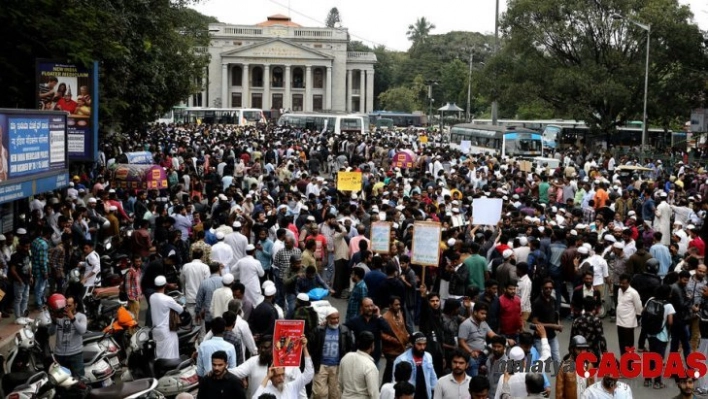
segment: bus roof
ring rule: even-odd
[[[464,128],[471,129],[484,130],[493,132],[508,133],[533,133],[538,134],[538,132],[533,130],[521,127],[507,126],[501,126],[487,125],[471,123],[455,124],[452,128]]]

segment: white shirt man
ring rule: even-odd
[[[638,325],[637,316],[640,316],[643,308],[640,296],[636,290],[629,285],[629,279],[620,279],[619,289],[617,293],[618,297],[618,301],[616,309],[616,320],[618,332],[618,337],[620,349],[627,347],[634,347],[634,330]]]
[[[530,298],[531,293],[532,289],[532,282],[528,274],[527,274],[518,279],[518,289],[517,294],[521,300],[521,308],[522,316],[524,313],[531,314],[532,308]]]
[[[243,300],[251,305],[251,308],[255,307],[262,301],[260,281],[259,278],[264,276],[264,271],[260,262],[252,256],[255,254],[255,246],[249,243],[246,247],[246,256],[235,263],[230,272],[235,276],[239,276],[239,279],[245,287],[244,297]]]
[[[338,376],[341,395],[341,399],[357,399],[362,398],[378,399],[380,394],[379,389],[379,372],[370,354],[374,346],[372,338],[370,348],[366,351],[359,350],[346,354],[341,361]],[[362,347],[360,343],[358,347]]]
[[[190,262],[183,265],[180,276],[181,281],[185,296],[187,307],[191,304],[192,308],[196,302],[196,296],[200,285],[203,280],[207,279],[210,275],[209,267],[198,258]]]
[[[212,317],[221,317],[228,309],[228,304],[233,298],[233,293],[230,285],[233,284],[234,278],[233,274],[227,273],[222,276],[223,287],[218,288],[213,292],[210,306],[210,310]]]
[[[218,242],[212,246],[211,256],[211,260],[219,263],[225,266],[229,266],[233,260],[234,255],[233,250],[229,245],[224,242],[225,235],[221,232],[217,232],[216,235]]]
[[[96,251],[91,250],[91,251],[86,257],[86,262],[85,271],[83,276],[84,280],[84,287],[94,287],[97,276],[99,276],[101,271],[100,264],[100,257]]]
[[[305,371],[293,381],[287,381],[287,376],[284,376],[284,382],[279,388],[272,384],[272,380],[267,382],[265,386],[261,383],[252,397],[256,398],[264,394],[272,394],[278,399],[298,399],[301,392],[309,382],[311,382],[314,375],[314,367],[311,359],[305,347]],[[280,373],[285,373],[284,368],[280,368],[274,368],[276,373],[278,369],[280,369]]]
[[[165,276],[159,276],[155,278],[154,283],[158,291],[150,296],[150,305],[153,328],[153,336],[156,343],[156,348],[155,355],[156,359],[175,359],[180,357],[179,352],[179,343],[177,333],[169,330],[169,319],[170,309],[182,314],[183,308],[171,297],[163,293],[167,282]]]
[[[246,256],[246,248],[248,244],[248,239],[240,232],[241,224],[240,222],[235,222],[233,226],[234,228],[234,232],[225,236],[224,242],[232,248],[233,254],[233,258],[231,263],[224,265],[230,267],[234,265],[238,261]]]
[[[246,398],[253,398],[257,390],[261,386],[260,383],[268,373],[269,366],[269,362],[263,364],[262,356],[255,355],[249,358],[242,364],[235,368],[227,370],[240,379],[248,378],[249,382],[246,392]],[[285,367],[285,378],[286,382],[291,382],[296,380],[303,374],[298,367]],[[304,385],[297,397],[299,399],[308,399]]]

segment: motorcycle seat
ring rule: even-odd
[[[164,376],[168,372],[177,369],[180,365],[190,359],[186,356],[181,356],[180,358],[170,359],[157,359],[154,364],[155,378],[159,379]]]
[[[119,301],[113,300],[101,300],[101,309],[102,307],[101,313],[108,313],[116,311],[123,304]]]
[[[133,395],[142,391],[150,390],[156,382],[153,378],[146,378],[128,382],[118,383],[108,387],[91,389],[87,399],[121,399]]]
[[[83,356],[84,364],[87,365],[93,364],[99,357],[103,355],[104,350],[93,350],[84,348]]]
[[[177,332],[179,342],[197,335],[200,332],[201,328],[200,326],[194,326],[196,327],[184,329],[186,328],[180,328]]]
[[[100,332],[96,332],[88,331],[87,332],[83,334],[83,343],[86,344],[92,342],[97,341],[103,338],[104,337],[104,333]]]
[[[32,377],[34,374],[30,372],[12,372],[2,376],[2,386],[3,392],[12,392],[18,387],[26,384],[30,377]]]

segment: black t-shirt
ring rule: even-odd
[[[232,399],[246,399],[246,393],[242,382],[234,375],[227,371],[222,379],[218,379],[207,377],[203,378],[199,385],[199,392],[197,398],[200,399],[204,398],[213,399],[227,398]]]
[[[532,320],[535,316],[541,324],[557,324],[558,320],[556,310],[556,301],[552,298],[548,301],[544,300],[543,296],[539,296],[534,302],[532,306]],[[547,337],[549,340],[555,338],[556,334],[556,331],[551,329],[546,329]]]
[[[15,266],[17,274],[19,275],[23,283],[28,283],[32,272],[31,262],[29,254],[25,254],[17,252],[11,256],[9,264],[10,267]]]

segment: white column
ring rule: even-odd
[[[305,89],[304,110],[308,112],[312,112],[312,89],[313,85],[312,78],[312,65],[306,65],[306,74],[305,81],[306,79]]]
[[[326,72],[326,76],[325,89],[326,89],[325,96],[325,103],[324,107],[327,111],[332,109],[332,66],[327,66]]]
[[[205,103],[210,84],[209,68],[209,64],[205,69],[205,73],[202,81],[203,85],[202,95],[201,96],[201,101],[203,107],[204,102]]]
[[[263,83],[264,87],[263,93],[262,108],[269,111],[271,102],[270,93],[271,80],[270,71],[270,64],[265,64],[264,67],[264,73],[263,77],[264,81]]]
[[[352,70],[347,70],[347,80],[346,101],[346,111],[351,113],[352,109],[352,93],[353,89],[352,78]]]
[[[291,66],[286,64],[285,69],[285,76],[284,78],[285,92],[283,100],[283,109],[292,109],[291,100]]]
[[[242,64],[242,107],[247,108],[250,103],[249,90],[250,85],[249,78],[249,64]]]
[[[224,63],[226,64],[222,64],[221,98],[222,98],[221,103],[221,107],[225,108],[229,108],[229,99],[226,97],[230,94],[229,86],[229,82],[228,80],[229,64]],[[211,107],[211,104],[208,104],[207,107]]]
[[[373,112],[374,100],[374,69],[366,71],[367,82],[366,97],[366,113],[370,113]]]
[[[364,113],[365,111],[365,72],[364,70],[360,70],[360,85],[359,104],[359,108],[358,112]]]

